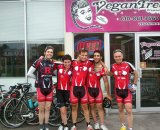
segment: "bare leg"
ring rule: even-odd
[[[67,125],[67,109],[64,105],[64,107],[61,107],[60,109],[62,122],[64,125]]]
[[[77,115],[78,103],[76,104],[72,104],[72,120],[73,124],[77,122]]]
[[[40,102],[38,103],[39,105],[39,123],[41,126],[44,122],[45,116],[44,117],[45,113],[44,115],[45,111],[45,102]]]
[[[81,104],[84,114],[85,119],[88,124],[90,121],[89,115],[88,104]]]
[[[125,117],[124,108],[124,104],[122,103],[118,103],[119,116],[121,124],[125,124]]]
[[[45,124],[49,124],[48,123],[50,112],[51,102],[48,102],[48,100],[45,104]]]
[[[102,103],[97,103],[96,106],[97,106],[98,114],[100,119],[100,123],[103,124],[104,124],[104,110],[102,106]]]
[[[91,112],[94,122],[97,123],[97,119],[96,115],[95,104],[94,103],[90,104],[90,106]]]
[[[133,119],[132,108],[132,104],[131,103],[127,103],[126,105],[125,103],[125,107],[128,117],[128,127],[131,128],[132,128],[133,124]]]

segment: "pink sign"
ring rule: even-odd
[[[66,31],[69,32],[119,32],[144,31],[160,31],[160,0],[65,0],[66,16]]]

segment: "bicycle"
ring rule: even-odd
[[[11,99],[6,105],[4,109],[4,118],[5,120],[9,125],[14,127],[15,128],[20,126],[25,122],[29,123],[36,119],[38,115],[37,113],[38,109],[37,111],[38,104],[36,107],[32,108],[29,107],[28,100],[30,97],[28,95],[29,89],[31,88],[31,84],[25,83],[21,83],[23,84],[18,84],[18,86],[22,89],[22,93],[20,98],[19,99],[15,98]]]
[[[1,124],[5,126],[5,127],[12,128],[12,126],[11,126],[6,122],[4,118],[4,114],[2,113],[4,113],[4,109],[8,101],[12,98],[18,98],[20,94],[18,93],[20,93],[16,88],[15,86],[10,86],[10,90],[8,92],[2,89],[3,86],[4,88],[4,85],[0,85],[0,120]]]

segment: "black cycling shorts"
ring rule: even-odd
[[[88,90],[89,95],[92,97],[96,98],[99,94],[99,88],[93,88],[89,87]]]
[[[128,96],[128,89],[120,89],[116,88],[116,94],[120,97],[124,99]]]
[[[85,95],[85,90],[84,86],[74,86],[73,88],[73,92],[74,96],[78,98],[79,99],[83,98]]]
[[[57,104],[57,107],[64,107],[62,106],[68,107],[69,103],[70,91],[68,90],[58,90],[57,88],[56,92],[57,102],[56,106]]]

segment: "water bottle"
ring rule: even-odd
[[[32,99],[28,99],[28,102],[29,108],[33,108],[33,104]]]
[[[134,87],[136,87],[131,84],[130,85],[129,83],[128,88],[131,89]],[[135,95],[136,93],[136,91],[129,91],[133,94],[131,95]]]
[[[34,107],[37,107],[38,106],[38,102],[36,100],[34,103]]]

